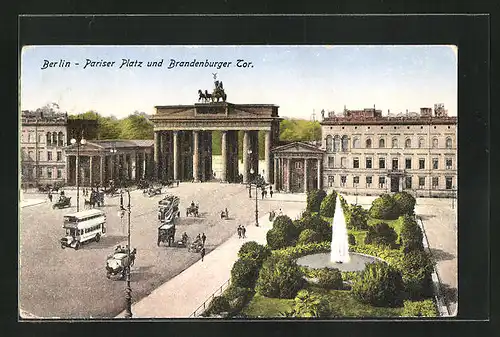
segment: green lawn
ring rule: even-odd
[[[389,220],[377,219],[370,217],[368,217],[368,222],[367,220],[368,225],[372,226],[373,225],[380,222],[384,222],[388,224],[391,227],[399,234],[401,230],[402,222],[402,218],[399,218],[395,220]]]
[[[340,290],[325,290],[317,286],[310,285],[306,288],[312,293],[327,296],[332,309],[336,317],[399,317],[403,309],[402,307],[395,308],[379,307],[375,307],[361,303],[354,299],[350,291]],[[290,311],[294,303],[294,299],[281,299],[269,298],[256,294],[244,310],[243,308],[243,313],[250,317],[281,317],[280,312]]]

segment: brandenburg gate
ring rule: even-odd
[[[243,177],[243,183],[249,183],[251,178],[250,173],[252,169],[257,173],[262,173],[267,183],[273,183],[274,171],[272,148],[279,141],[279,126],[281,119],[278,115],[278,106],[266,104],[233,104],[225,101],[225,93],[221,96],[224,100],[219,102],[207,93],[212,99],[211,103],[200,90],[200,100],[204,99],[205,102],[192,105],[179,105],[155,106],[156,114],[149,119],[154,123],[154,164],[155,174],[158,179],[205,181],[212,178],[212,131],[221,131],[222,172],[219,178],[223,182],[238,182],[240,173]],[[265,135],[264,151],[265,155],[265,167],[258,170],[259,154],[258,135],[262,131]],[[243,160],[243,172],[239,172],[238,163],[239,152],[238,143],[238,136],[243,136],[242,156]],[[216,81],[216,91],[218,86]]]

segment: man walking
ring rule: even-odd
[[[203,263],[205,254],[205,249],[204,246],[201,250],[201,260]]]
[[[206,237],[205,233],[202,233],[201,240],[202,238],[202,244],[204,248],[205,245]]]
[[[270,187],[270,192],[269,190],[270,195],[271,199],[273,195],[273,190],[271,186]]]
[[[244,226],[242,226],[241,229],[242,234],[242,238],[246,238],[246,230]]]
[[[238,236],[241,240],[242,236],[242,230],[241,225],[238,225],[237,231],[238,235]]]
[[[51,203],[52,203],[52,195],[50,189],[48,192],[48,198]]]

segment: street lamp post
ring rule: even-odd
[[[357,206],[358,202],[358,183],[355,183],[355,192],[356,198],[355,203]]]
[[[77,212],[79,212],[79,183],[80,157],[80,150],[79,152],[80,144],[85,146],[86,142],[86,141],[83,137],[83,132],[80,140],[78,141],[74,138],[73,137],[70,141],[72,145],[76,144],[77,146],[77,151],[76,170],[76,177],[77,195]]]
[[[452,189],[452,209],[456,208],[455,207],[455,186],[453,186]]]
[[[131,218],[131,204],[130,191],[126,190],[128,197],[128,203],[127,208],[124,207],[123,202],[123,192],[121,189],[120,194],[120,206],[119,215],[122,219],[124,217],[125,211],[127,211],[128,217],[128,232],[127,241],[128,247],[127,251],[128,257],[128,264],[125,266],[126,270],[126,291],[125,289],[126,297],[125,296],[126,303],[126,307],[125,318],[132,318],[132,313],[131,306],[132,302],[131,297],[131,291],[132,293],[130,282],[130,268],[131,256],[130,258],[131,248],[130,240],[131,238],[130,234]]]
[[[248,187],[249,189],[249,198],[252,198],[251,192],[252,186],[250,182]],[[248,157],[251,158],[252,150],[250,149],[246,152],[248,153]],[[254,169],[253,171],[253,167],[250,171],[251,175],[253,175]],[[252,177],[250,177],[249,181],[251,181]]]
[[[259,226],[258,219],[258,186],[257,177],[256,179],[255,177],[254,182],[256,188],[255,195],[255,224],[257,228]],[[251,171],[249,172],[253,175],[255,172],[252,167]],[[251,185],[250,183],[250,187],[251,189]]]

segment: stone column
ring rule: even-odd
[[[286,163],[287,161],[287,169],[286,167],[287,172],[286,183],[286,188],[287,192],[290,192],[290,176],[291,172],[290,167],[291,162],[290,158],[287,158]]]
[[[271,146],[271,131],[266,131],[265,134],[265,181],[270,184],[271,174],[271,152],[270,154]]]
[[[110,157],[109,155],[109,166],[108,166],[110,170],[110,178],[112,181],[114,177],[115,161],[115,155],[111,155]]]
[[[93,187],[93,156],[89,156],[89,181],[90,187]]]
[[[322,186],[321,166],[321,159],[318,158],[317,161],[317,189],[320,190],[321,190]]]
[[[104,171],[105,161],[105,157],[106,156],[102,155],[100,157],[100,184],[103,185],[104,183]]]
[[[159,178],[159,174],[158,169],[159,161],[160,141],[160,137],[158,133],[160,132],[156,131],[154,133],[154,176],[155,178]]]
[[[274,179],[273,184],[274,182],[274,191],[277,191],[278,189],[278,160],[276,157],[274,160]]]
[[[147,154],[145,150],[143,153],[143,167],[142,178],[145,179],[146,177],[146,168],[147,162],[146,160]]]
[[[174,180],[178,180],[179,178],[179,162],[178,135],[178,131],[173,131],[173,151],[174,157],[173,161],[174,169]]]
[[[227,131],[222,131],[221,151],[222,157],[221,181],[222,182],[226,182],[227,180],[227,162],[228,158],[227,153]]]
[[[244,131],[243,144],[243,151],[242,155],[243,159],[243,183],[248,183],[249,179],[249,156],[248,152],[249,148],[249,131]]]
[[[193,131],[193,178],[194,182],[199,182],[199,131]]]
[[[308,170],[308,161],[306,157],[304,160],[304,193],[307,193],[308,191],[308,174],[307,176]]]
[[[132,180],[135,180],[137,176],[136,174],[137,166],[137,152],[134,151],[133,155],[131,155],[132,166],[131,170]]]

